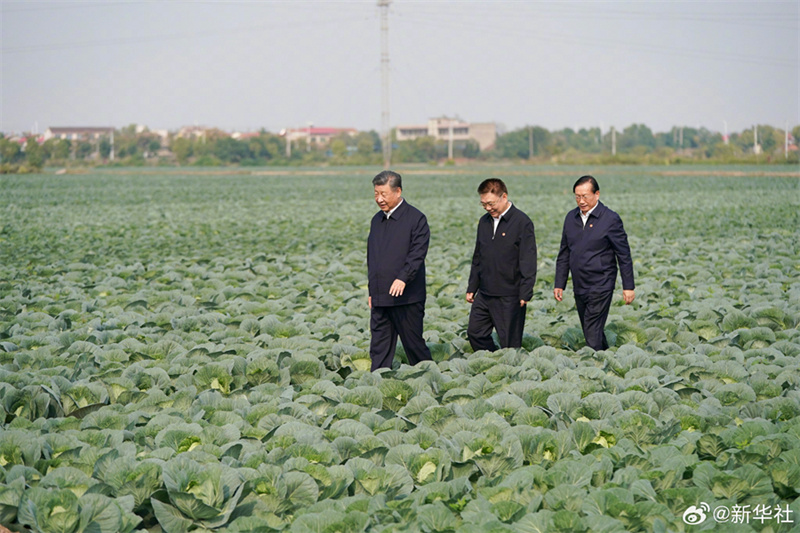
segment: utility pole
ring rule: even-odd
[[[111,144],[110,151],[110,160],[113,161],[115,157],[114,148],[114,130],[112,127],[110,134],[110,146]]]
[[[757,126],[754,125],[754,153],[758,154],[758,133]]]
[[[760,153],[760,147],[758,143],[758,132],[757,125],[754,125],[753,129],[754,131],[754,152],[756,156],[756,163],[759,163],[760,157],[759,159]]]
[[[787,120],[785,130],[785,148],[784,152],[785,156],[785,159],[788,159],[788,152],[789,136],[789,132],[788,127],[789,125]]]
[[[612,125],[611,129],[612,149],[612,156],[616,156],[616,134],[615,129]]]
[[[383,147],[384,169],[388,169],[391,162],[391,130],[390,126],[389,77],[388,20],[389,7],[392,0],[378,0],[378,5],[381,11],[381,99],[382,112],[381,117],[383,140]]]
[[[289,159],[291,158],[291,148],[290,129],[288,128],[287,127],[285,136],[286,142],[286,149],[285,147],[286,158]]]
[[[724,128],[724,134],[723,136],[724,144],[727,145],[729,144],[729,141],[727,129],[727,121],[723,120]]]
[[[453,160],[453,119],[448,119],[449,128],[448,135],[448,160]]]
[[[529,158],[528,156],[529,161],[533,161],[533,138],[532,127],[530,126],[528,127],[529,133]]]

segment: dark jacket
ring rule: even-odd
[[[395,306],[426,301],[425,259],[429,244],[430,232],[425,215],[404,200],[388,220],[383,211],[379,211],[372,219],[367,249],[368,277],[368,285],[373,307]],[[396,278],[405,282],[406,286],[402,295],[394,297],[389,294],[389,289]]]
[[[482,216],[478,223],[476,242],[468,284],[467,293],[474,293],[478,291],[487,296],[514,296],[526,301],[531,301],[537,272],[537,250],[533,223],[527,215],[512,204],[508,212],[500,219],[496,232],[493,232],[493,218],[487,213]]]
[[[586,294],[598,292],[613,291],[616,279],[618,262],[624,290],[634,290],[633,266],[627,236],[619,215],[598,201],[597,207],[590,215],[584,228],[578,207],[566,214],[563,228],[561,245],[556,263],[555,288],[564,289],[570,272],[572,273],[573,289],[575,294]]]

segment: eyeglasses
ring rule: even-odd
[[[491,209],[495,207],[501,201],[499,200],[495,200],[497,201],[487,202],[480,202],[481,206],[485,208],[489,208]]]
[[[591,194],[589,195],[575,195],[575,197],[576,201],[587,200],[595,196],[595,194]]]

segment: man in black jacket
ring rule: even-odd
[[[563,293],[570,271],[572,276],[574,294],[577,309],[587,345],[596,350],[604,350],[609,348],[604,332],[604,327],[608,316],[616,280],[618,262],[623,286],[623,300],[626,305],[631,303],[635,298],[633,265],[626,233],[619,215],[599,202],[599,185],[594,177],[587,175],[578,179],[573,188],[577,206],[567,214],[564,223],[560,248],[556,263],[554,298],[560,302],[563,298]]]
[[[521,346],[527,303],[531,300],[537,271],[537,253],[534,226],[529,217],[509,201],[507,188],[502,180],[493,178],[482,181],[478,189],[482,207],[488,212],[479,219],[475,247],[465,300],[472,304],[467,331],[469,341],[474,351],[483,350],[495,351],[496,347],[491,335],[492,329],[496,329],[501,348]]]
[[[409,364],[414,365],[423,360],[431,360],[430,351],[422,336],[426,290],[425,259],[429,245],[430,233],[425,215],[403,200],[401,175],[391,171],[383,171],[373,178],[375,200],[381,210],[372,218],[367,249],[369,304],[371,311],[371,335],[370,354],[373,371],[379,368],[391,368],[398,336],[402,342]]]

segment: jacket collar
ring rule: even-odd
[[[500,221],[507,220],[511,220],[515,214],[518,210],[513,202],[510,207],[506,213],[501,216]],[[483,217],[490,222],[494,219],[489,213],[485,213]]]
[[[398,220],[404,215],[408,208],[408,202],[404,197],[400,204],[391,215],[389,218],[393,219]],[[387,220],[386,213],[380,210],[380,215],[382,216],[383,220]]]
[[[607,209],[608,209],[602,202],[598,201],[595,209],[590,213],[589,218],[595,217],[596,218],[601,218]],[[581,215],[579,206],[573,210],[574,212],[574,217],[579,220]]]

